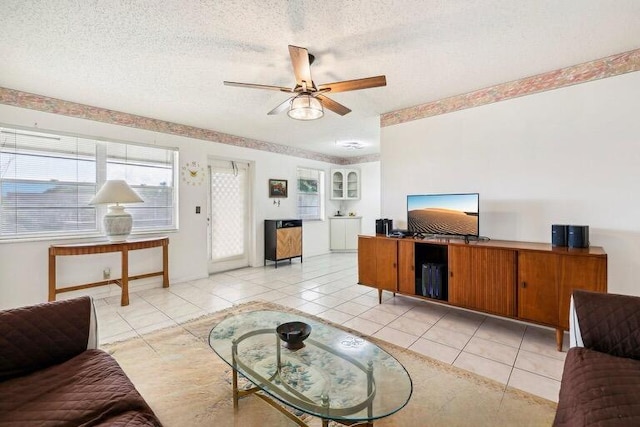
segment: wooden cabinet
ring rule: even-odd
[[[331,169],[331,189],[330,196],[332,200],[356,200],[360,198],[360,171],[357,169]]]
[[[559,259],[557,255],[552,253],[523,251],[518,254],[518,317],[522,319],[548,325],[557,325],[559,318],[559,304],[557,280],[558,264]]]
[[[454,304],[466,307],[472,307],[474,298],[472,295],[472,290],[467,290],[467,284],[469,283],[471,274],[469,270],[470,266],[467,260],[468,252],[464,247],[458,246],[448,248],[449,259],[448,262],[449,277],[448,282],[448,301]]]
[[[374,237],[366,237],[360,236],[358,246],[358,275],[359,283],[365,285],[377,288],[380,302],[383,290],[391,291],[395,294],[397,290],[398,276],[398,241],[391,239],[378,239]]]
[[[378,289],[390,291],[395,293],[397,291],[398,275],[397,248],[398,242],[392,239],[377,239],[376,244],[376,256],[377,260],[376,271],[376,276]]]
[[[330,249],[336,251],[353,251],[358,249],[358,235],[360,234],[361,226],[361,217],[355,217],[348,216],[344,217],[330,217]]]
[[[449,267],[448,298],[449,302],[459,306],[505,316],[515,316],[515,291],[514,286],[516,274],[516,252],[512,250],[449,245]]]
[[[359,236],[358,263],[360,283],[378,288],[380,301],[383,290],[430,299],[416,291],[421,277],[420,266],[424,263],[434,262],[445,265],[448,271],[446,299],[435,301],[488,313],[554,327],[556,331],[558,350],[562,347],[563,331],[568,329],[569,302],[574,288],[602,292],[607,292],[607,255],[600,246],[581,249],[555,248],[548,244],[521,242],[497,241],[465,243],[440,239],[398,239],[377,235],[377,237]]]
[[[358,240],[358,282],[361,284],[378,288],[377,287],[377,264],[376,247],[377,239],[374,237],[360,236]]]
[[[416,295],[416,279],[415,250],[413,242],[405,240],[398,240],[398,263],[399,267],[398,274],[398,292],[409,295]]]
[[[562,256],[559,261],[558,274],[559,306],[559,324],[564,330],[568,330],[569,324],[569,317],[570,301],[571,295],[574,289],[581,289],[599,292],[607,292],[607,267],[606,258],[581,256]]]
[[[302,221],[297,219],[291,219],[289,220],[265,220],[265,256],[264,265],[266,265],[266,261],[270,260],[275,262],[276,269],[279,260],[280,261],[299,257],[302,263]]]
[[[538,323],[554,326],[560,326],[563,330],[567,330],[569,326],[569,310],[571,294],[576,289],[581,289],[599,292],[606,292],[607,263],[605,257],[586,256],[523,251],[519,254],[518,293],[519,306],[518,317]]]
[[[573,254],[568,251],[556,253],[520,251],[518,265],[518,317],[525,320],[556,327],[558,351],[562,350],[562,332],[569,329],[569,315],[570,301],[573,290],[581,289],[599,292],[607,292],[607,255],[591,256],[583,251]]]
[[[277,260],[294,258],[302,255],[302,235],[300,226],[295,228],[288,228],[278,229],[276,232],[276,256]]]

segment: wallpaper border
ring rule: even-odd
[[[564,87],[619,75],[640,70],[640,49],[622,53],[580,64],[493,86],[435,101],[395,111],[382,114],[380,118],[381,127],[385,127],[470,108]]]
[[[89,120],[174,135],[264,151],[303,158],[321,161],[334,164],[345,164],[352,163],[352,158],[346,158],[327,155],[280,144],[267,142],[233,135],[206,129],[156,119],[87,105],[7,88],[0,87],[0,103],[12,106],[76,118]]]
[[[71,117],[186,137],[314,160],[340,165],[372,162],[380,160],[379,154],[353,157],[344,157],[332,156],[279,144],[242,137],[215,131],[131,114],[20,91],[8,88],[0,87],[0,103],[7,105]],[[506,100],[532,94],[619,75],[640,70],[640,48],[604,58],[565,68],[443,99],[383,114],[380,117],[380,126],[385,127],[438,115]]]

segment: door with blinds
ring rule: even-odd
[[[216,159],[209,159],[209,224],[208,228],[209,268],[210,273],[245,267],[249,265],[249,256],[251,221],[251,211],[250,207],[251,191],[250,166],[248,162]]]

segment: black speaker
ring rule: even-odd
[[[391,231],[393,227],[393,220],[389,219],[376,219],[376,234],[383,234],[388,235]]]
[[[589,227],[580,225],[567,225],[567,239],[568,247],[573,248],[585,248],[589,247]]]
[[[567,237],[568,230],[568,225],[561,225],[553,224],[552,227],[552,237],[551,235],[552,246],[557,247],[564,247],[568,246]]]

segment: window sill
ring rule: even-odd
[[[102,233],[94,233],[73,234],[57,235],[45,235],[22,237],[0,239],[0,244],[24,243],[46,241],[60,241],[75,240],[80,242],[101,240],[105,240],[105,235]],[[156,235],[171,234],[178,232],[180,229],[175,228],[171,229],[163,229],[144,231],[133,233],[129,235],[133,238],[138,237],[144,237]]]

